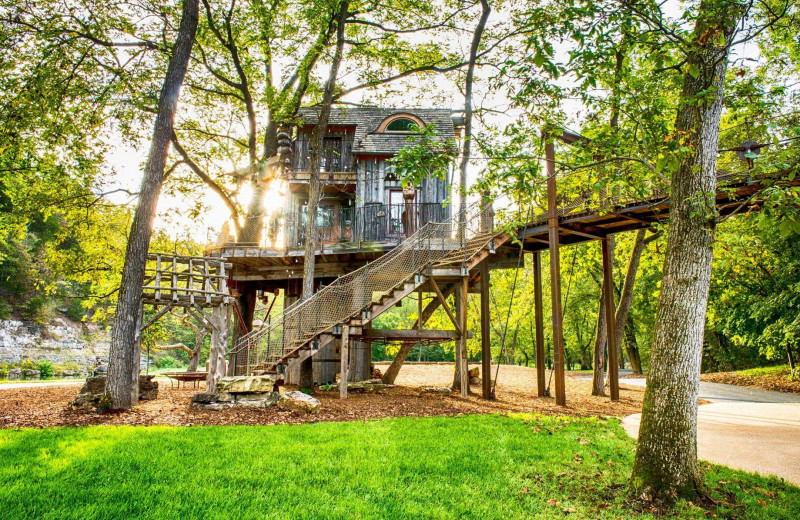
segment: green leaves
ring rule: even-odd
[[[410,183],[417,185],[425,178],[432,178],[445,179],[450,166],[456,158],[456,143],[451,139],[440,139],[434,125],[427,125],[423,127],[413,126],[411,131],[419,133],[406,138],[410,144],[399,151],[396,156],[389,160],[395,167],[395,171],[402,184]]]

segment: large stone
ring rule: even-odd
[[[200,393],[193,396],[190,403],[190,408],[195,409],[218,410],[222,410],[234,407],[249,408],[267,408],[276,405],[280,399],[280,394],[277,392],[255,393],[244,393],[236,394],[211,392],[209,393]]]
[[[452,389],[448,387],[427,386],[429,387],[423,387],[422,390],[425,393],[433,393],[448,394],[452,394]]]
[[[158,393],[158,383],[153,381],[154,375],[139,375],[139,400],[153,400],[157,399]]]
[[[476,377],[475,378],[481,377],[480,376],[480,369],[479,367],[475,367],[473,368],[468,370],[468,374],[470,378]]]
[[[87,378],[80,390],[78,398],[73,401],[73,407],[82,408],[90,406],[84,406],[87,398],[81,396],[85,395],[92,396],[95,403],[99,402],[99,398],[105,393],[106,381],[106,376],[95,376]],[[157,399],[158,393],[158,383],[153,381],[154,375],[139,375],[139,400],[153,400]]]
[[[31,369],[25,369],[27,370],[23,370],[22,374],[24,379],[40,379],[40,372],[39,370]]]
[[[245,393],[267,393],[272,392],[275,384],[275,379],[271,376],[263,375],[257,376],[247,376],[225,377],[221,378],[217,383],[215,391],[219,393],[223,392],[236,394]]]
[[[302,413],[318,413],[321,405],[320,401],[313,397],[302,392],[296,391],[290,391],[281,395],[277,405],[281,408]]]
[[[18,368],[13,368],[9,370],[8,377],[9,380],[16,380],[21,379],[22,375],[22,370]]]
[[[84,409],[95,408],[99,405],[100,396],[87,393],[81,393],[71,401],[70,406],[74,409]]]
[[[469,383],[471,385],[478,385],[482,383],[482,381],[480,377],[476,377],[472,376],[471,378],[470,376]]]

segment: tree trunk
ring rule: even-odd
[[[320,172],[322,160],[324,153],[324,137],[327,131],[338,71],[343,56],[345,24],[348,14],[349,0],[343,0],[339,6],[339,13],[337,23],[337,39],[336,46],[324,92],[318,120],[312,132],[311,139],[312,150],[309,169],[309,194],[307,206],[307,217],[305,233],[304,265],[302,299],[306,300],[312,297],[314,292],[315,260],[316,238],[317,228],[316,223],[317,211],[320,198]],[[301,388],[313,388],[313,362],[310,358],[301,363],[299,380]]]
[[[632,315],[628,314],[627,323],[624,329],[625,343],[628,356],[631,367],[632,373],[636,375],[642,375],[642,371],[641,358],[636,337]]]
[[[159,99],[151,146],[142,181],[139,198],[128,240],[110,346],[108,377],[106,388],[114,408],[123,409],[136,405],[138,401],[139,316],[141,304],[141,294],[152,227],[160,194],[179,95],[188,65],[198,23],[198,0],[184,0],[178,35],[163,83]]]
[[[790,378],[793,379],[795,375],[795,361],[792,350],[792,346],[791,345],[787,345],[787,351],[788,359],[790,367]]]
[[[724,78],[728,61],[728,46],[741,13],[734,5],[702,0],[687,56],[687,72],[684,77],[674,134],[682,148],[692,150],[678,155],[678,165],[671,178],[671,212],[662,282],[651,350],[650,369],[645,393],[637,448],[631,482],[633,494],[643,502],[669,508],[681,496],[692,498],[699,494],[701,486],[697,465],[697,404],[702,347],[712,263],[716,210],[714,206],[719,127],[723,104]],[[726,42],[721,48],[717,43],[720,37]]]
[[[349,0],[343,0],[339,6],[339,13],[337,23],[337,38],[336,49],[332,60],[328,79],[325,85],[323,98],[317,123],[312,131],[311,140],[312,151],[309,168],[310,179],[309,184],[309,197],[307,207],[307,219],[305,231],[304,268],[302,299],[307,300],[313,295],[314,287],[317,206],[320,198],[320,173],[322,158],[324,154],[324,139],[327,129],[332,106],[335,86],[339,68],[343,56],[345,23],[348,15]]]
[[[190,372],[196,371],[199,363],[199,359],[207,332],[205,328],[201,324],[195,328],[195,340],[194,347],[191,352],[190,355],[189,365],[187,370]]]
[[[403,364],[414,345],[413,343],[403,343],[391,364],[387,369],[382,378],[382,382],[386,384],[394,384],[396,378]],[[422,312],[421,317],[414,324],[413,329],[421,328],[439,307],[440,303],[439,298],[435,298],[427,304]],[[456,290],[456,284],[448,284],[441,288],[444,297],[447,298]]]
[[[595,334],[593,364],[592,395],[601,396],[605,396],[604,386],[605,384],[605,369],[607,338],[605,294],[604,284],[601,283],[601,290]],[[615,245],[613,237],[610,240],[610,251],[611,257],[610,261],[613,263]]]

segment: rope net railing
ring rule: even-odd
[[[582,213],[610,211],[632,204],[652,202],[654,204],[662,203],[663,199],[669,196],[669,189],[664,180],[644,179],[637,183],[618,183],[603,189],[586,189],[580,190],[578,186],[592,185],[597,180],[567,174],[559,177],[559,191],[566,191],[578,195],[566,196],[558,196],[557,201],[557,214],[560,218]],[[729,187],[743,183],[757,181],[747,172],[732,172],[724,170],[717,170],[717,191],[723,190]],[[530,222],[534,224],[546,223],[548,216],[548,211],[546,206],[535,205],[529,210]],[[575,186],[564,185],[565,180],[575,182]],[[576,182],[570,177],[574,177],[579,180]]]
[[[414,276],[432,266],[446,264],[465,265],[497,236],[492,227],[491,205],[474,204],[446,221],[438,223],[427,223],[393,249],[376,260],[338,279],[321,289],[310,298],[285,309],[281,317],[268,326],[251,332],[240,338],[230,353],[235,354],[245,350],[248,354],[248,373],[268,370],[297,349],[313,343],[314,339],[335,327],[357,317],[384,296],[407,283],[413,283]]]

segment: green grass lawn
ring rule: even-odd
[[[762,377],[779,376],[789,378],[791,374],[790,368],[788,364],[762,367],[740,370],[736,371],[737,374],[750,377]]]
[[[586,518],[591,519],[652,518],[648,515],[636,515],[626,504],[625,486],[633,458],[633,445],[615,420],[532,417],[469,416],[452,418],[408,418],[363,422],[273,426],[191,427],[103,427],[0,431],[0,516],[4,518],[162,518],[403,519]],[[711,512],[722,517],[778,519],[800,518],[800,489],[773,479],[717,467],[709,467],[705,481],[716,489],[716,498],[735,500],[734,506]],[[688,503],[680,503],[677,518],[708,518],[706,512]]]

